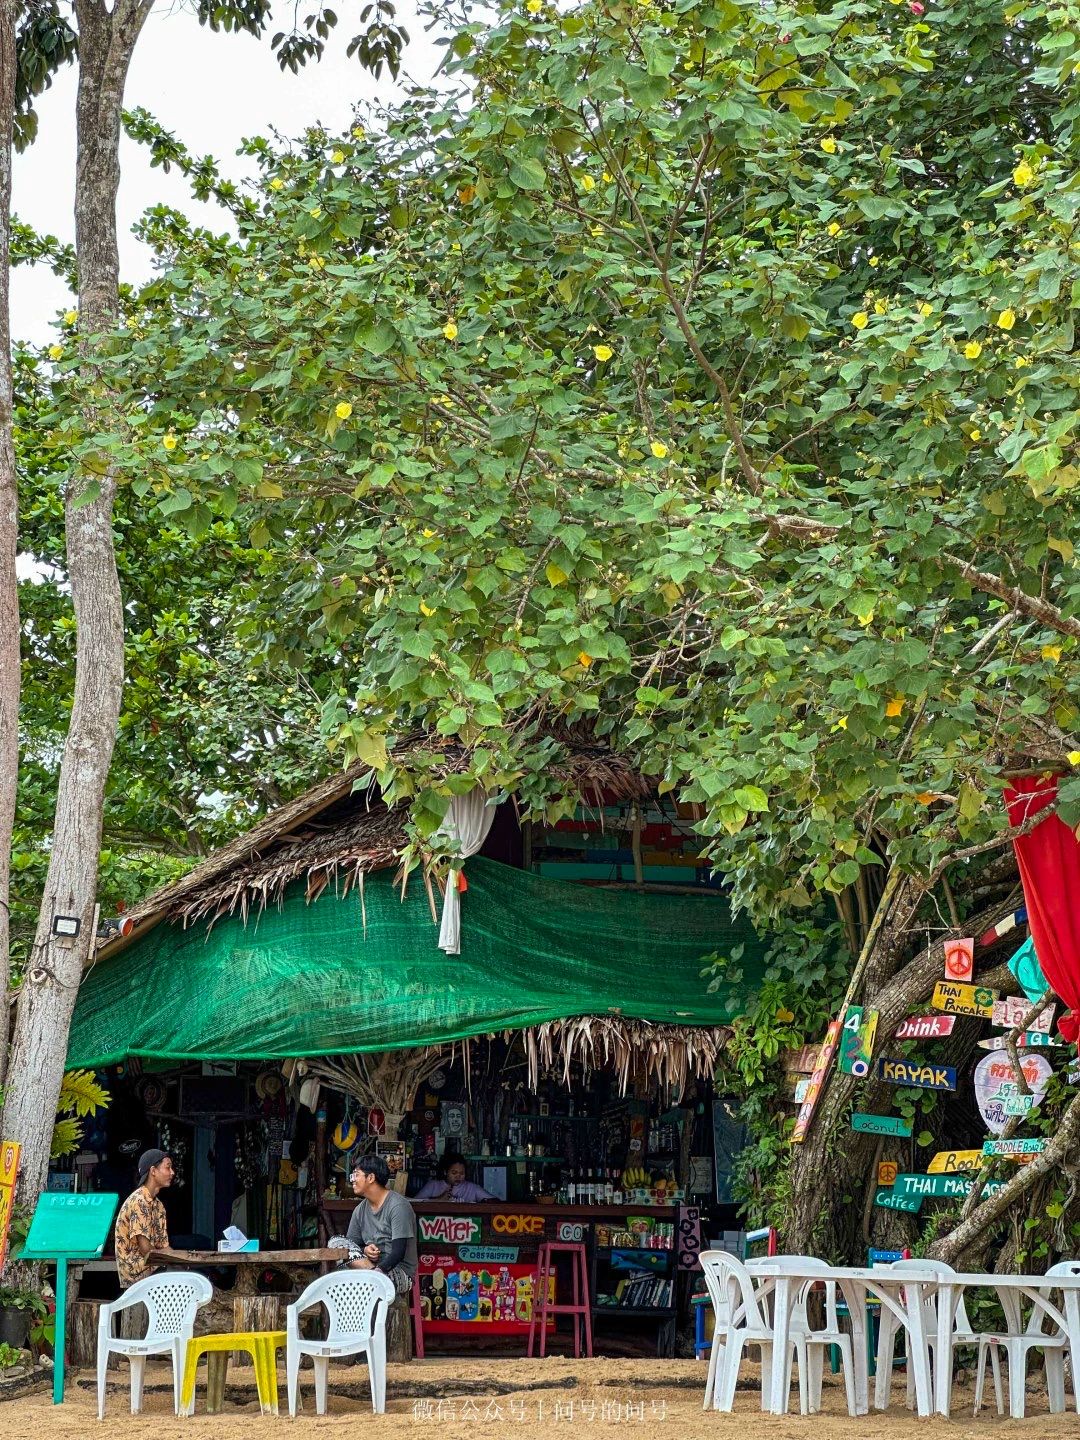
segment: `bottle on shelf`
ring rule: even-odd
[[[609,1206],[613,1204],[614,1190],[614,1172],[609,1169],[605,1171],[606,1176],[604,1186],[604,1203]]]
[[[576,1177],[576,1169],[570,1170],[570,1175],[567,1186],[568,1204],[572,1206],[578,1203],[578,1187]]]

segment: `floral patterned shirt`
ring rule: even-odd
[[[136,1238],[142,1236],[149,1240],[151,1249],[167,1248],[169,1244],[165,1209],[160,1199],[151,1196],[145,1187],[140,1185],[124,1202],[118,1213],[115,1228],[115,1250],[120,1282],[125,1289],[152,1273],[155,1268],[140,1252]]]

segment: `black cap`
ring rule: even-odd
[[[154,1148],[146,1151],[140,1156],[138,1164],[138,1175],[140,1181],[144,1180],[150,1169],[159,1164],[167,1157],[167,1152],[160,1149]]]

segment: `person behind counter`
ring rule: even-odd
[[[379,1269],[389,1276],[399,1294],[409,1293],[417,1267],[416,1223],[411,1204],[404,1196],[387,1188],[390,1172],[385,1159],[380,1156],[362,1157],[354,1168],[350,1177],[354,1192],[362,1200],[353,1212],[346,1234],[351,1247],[363,1255],[345,1263],[347,1268]]]
[[[149,1149],[140,1156],[138,1167],[139,1186],[126,1199],[118,1212],[115,1225],[115,1252],[120,1283],[125,1289],[161,1268],[150,1264],[150,1251],[164,1251],[179,1255],[184,1253],[170,1248],[164,1205],[158,1197],[161,1190],[168,1188],[174,1180],[173,1159],[161,1149]]]
[[[481,1187],[465,1179],[466,1170],[464,1158],[460,1154],[448,1152],[442,1158],[437,1168],[436,1177],[428,1181],[415,1196],[414,1200],[442,1199],[463,1203],[473,1203],[492,1200],[496,1198]]]

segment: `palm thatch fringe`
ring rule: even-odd
[[[571,1065],[576,1063],[587,1069],[615,1068],[621,1093],[625,1095],[633,1078],[639,1074],[669,1089],[677,1099],[682,1097],[691,1078],[712,1078],[721,1052],[733,1032],[729,1027],[686,1027],[616,1016],[587,1016],[546,1022],[525,1032],[529,1085],[535,1090],[541,1066],[561,1070],[564,1082],[569,1087]]]
[[[363,1107],[380,1109],[388,1116],[401,1116],[412,1108],[415,1095],[420,1086],[446,1062],[444,1047],[432,1046],[414,1050],[399,1050],[312,1058],[303,1062],[304,1073],[318,1079],[325,1085],[357,1100]]]

